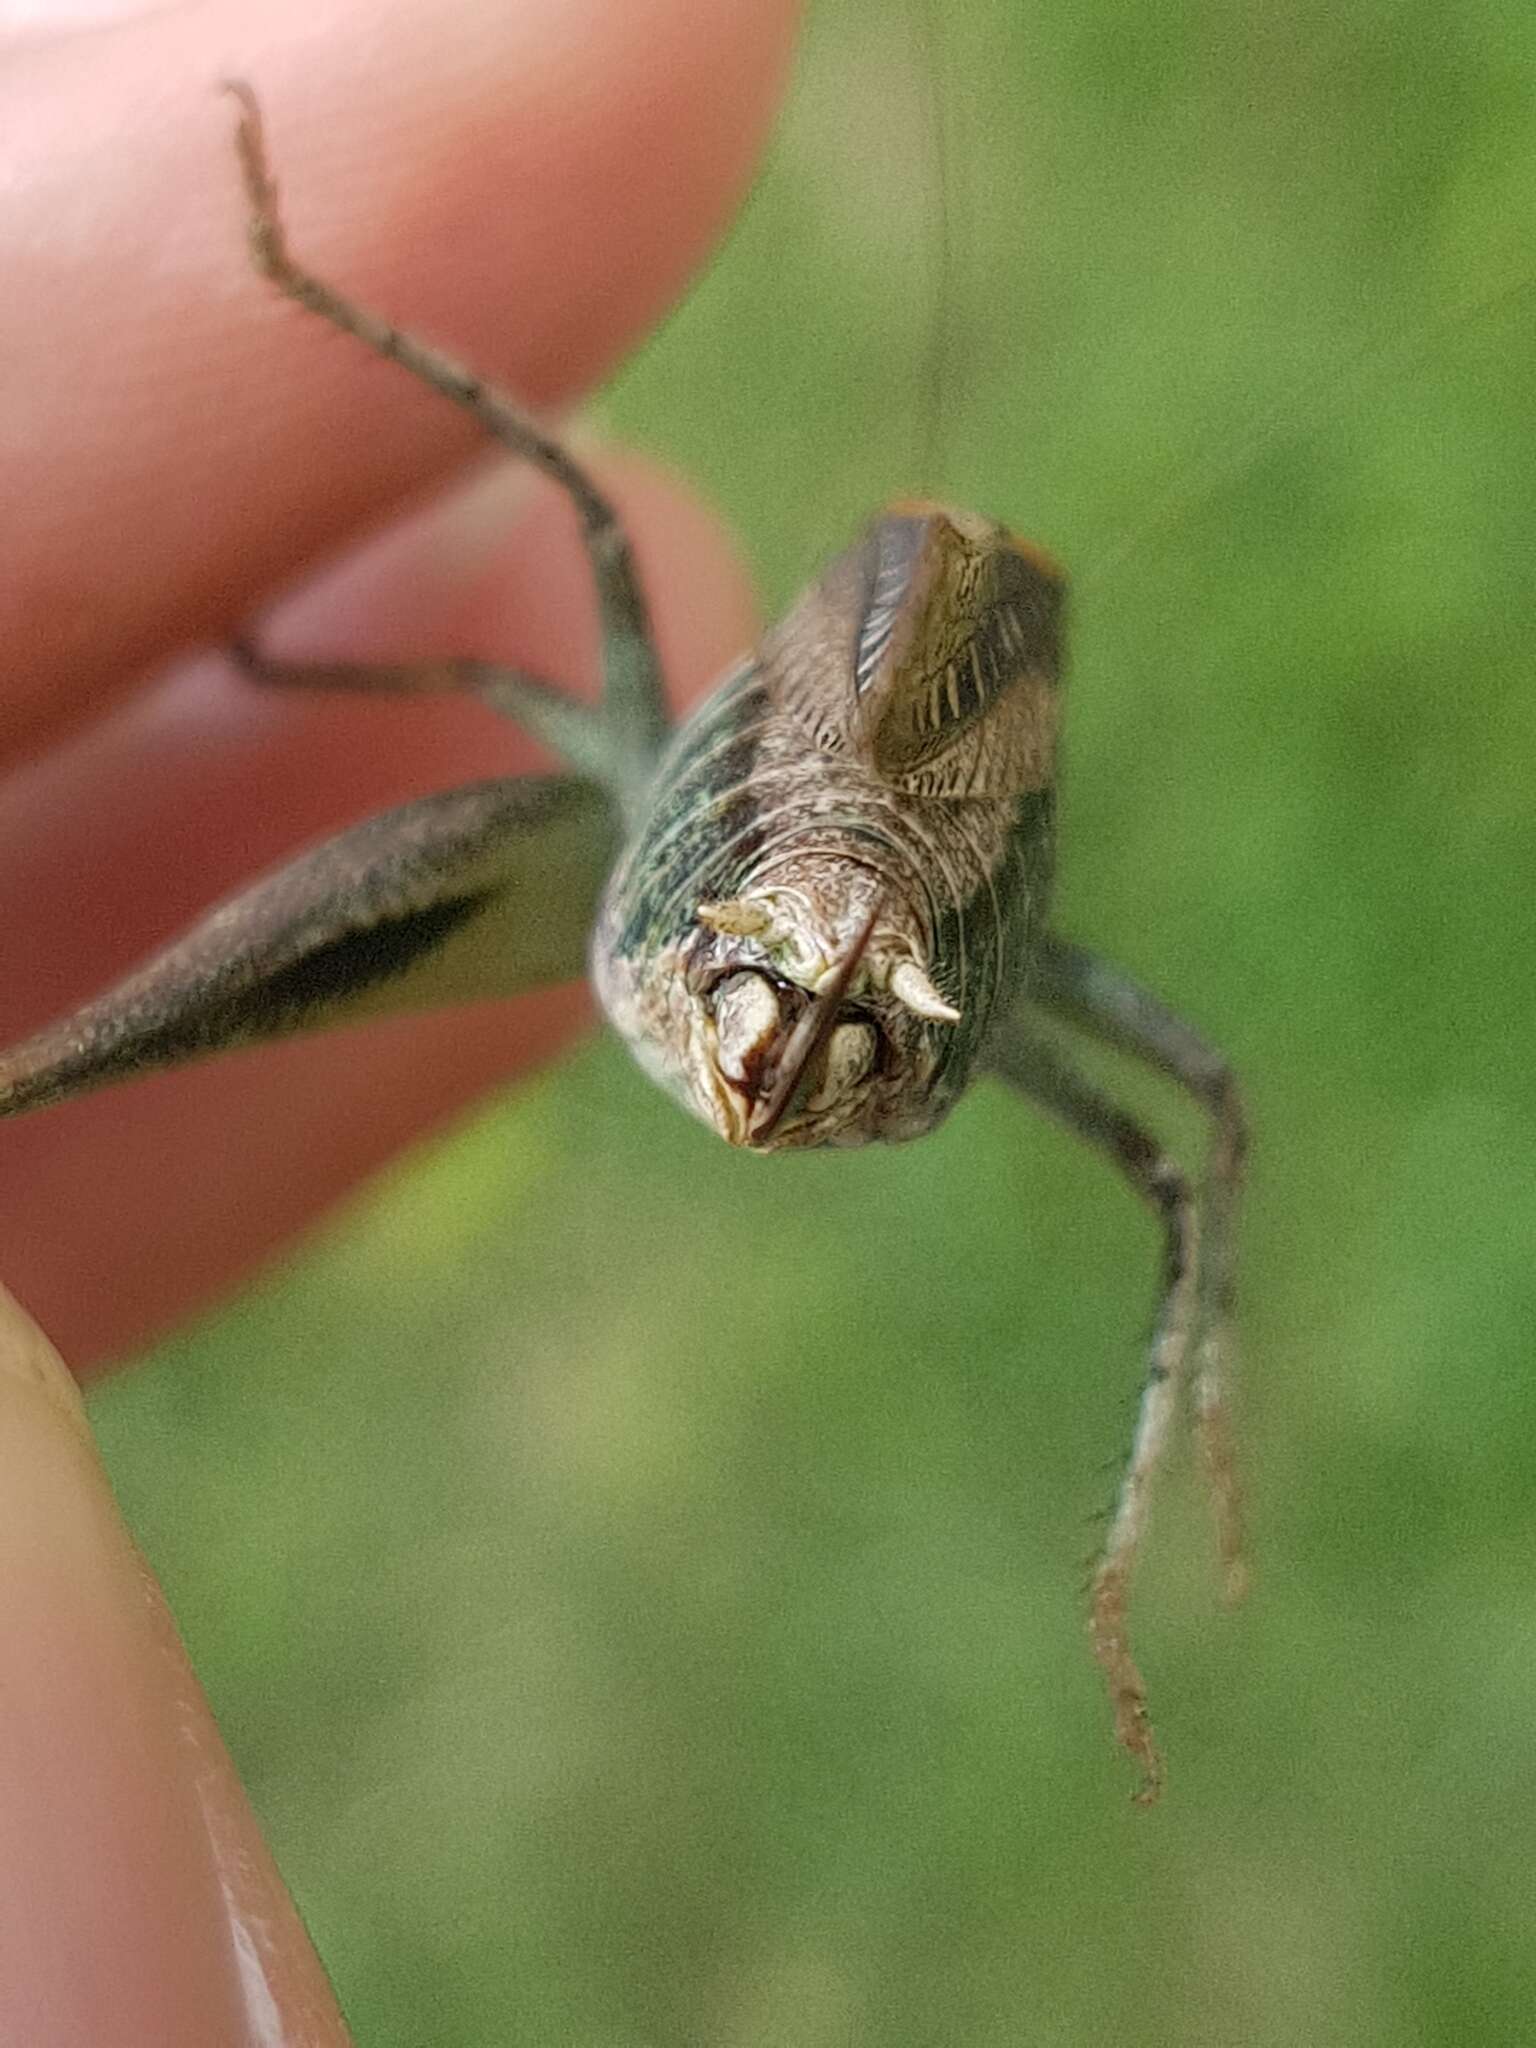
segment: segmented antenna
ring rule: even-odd
[[[922,71],[928,82],[924,126],[928,172],[926,183],[925,233],[928,249],[926,268],[930,303],[929,335],[918,398],[918,452],[917,487],[925,494],[943,496],[943,409],[952,366],[951,306],[955,282],[949,199],[951,164],[943,63],[943,38],[937,0],[915,0],[915,38],[920,51]]]
[[[1225,487],[1245,479],[1270,451],[1302,442],[1365,393],[1392,369],[1410,367],[1429,355],[1433,343],[1459,328],[1469,318],[1487,315],[1536,285],[1536,271],[1497,280],[1465,300],[1442,308],[1404,332],[1370,332],[1320,384],[1310,367],[1278,398],[1255,417],[1240,434],[1185,465],[1167,490],[1153,498],[1100,556],[1078,572],[1079,588],[1109,583],[1148,547],[1175,534]]]

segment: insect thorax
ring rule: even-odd
[[[931,1129],[955,1102],[978,1059],[999,1001],[1021,985],[1048,895],[1053,849],[1053,775],[1059,582],[1046,564],[986,522],[915,506],[882,518],[824,576],[677,734],[661,761],[645,817],[606,891],[594,939],[593,976],[607,1012],[648,1072],[731,1141],[758,1149],[905,1139]],[[804,1059],[805,1073],[787,1076],[784,1061]]]

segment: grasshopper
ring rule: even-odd
[[[1239,1499],[1228,1425],[1236,1229],[1247,1139],[1240,1095],[1225,1059],[1127,974],[1059,934],[1049,921],[1066,582],[1055,561],[992,520],[934,501],[898,501],[880,514],[678,730],[670,729],[652,630],[625,531],[581,464],[513,400],[309,274],[289,253],[253,90],[231,81],[254,267],[281,293],[422,380],[563,489],[580,521],[602,628],[602,702],[587,707],[538,678],[473,660],[403,668],[276,662],[247,640],[232,651],[259,683],[382,691],[464,689],[515,720],[569,764],[563,775],[509,777],[436,794],[357,825],[238,893],[117,987],[0,1057],[0,1117],[42,1107],[97,1086],[248,1043],[378,1016],[516,993],[590,973],[604,1011],[646,1071],[730,1144],[759,1152],[915,1138],[937,1126],[974,1078],[1002,1080],[1106,1157],[1161,1223],[1163,1263],[1134,1438],[1091,1584],[1090,1631],[1121,1743],[1139,1767],[1138,1801],[1155,1800],[1163,1771],[1128,1630],[1128,1599],[1155,1473],[1183,1397],[1191,1397],[1213,1492],[1226,1593],[1244,1589]],[[1080,1072],[1068,1047],[1077,1034],[1138,1059],[1188,1092],[1209,1118],[1212,1141],[1199,1187],[1137,1121]]]

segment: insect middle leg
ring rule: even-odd
[[[1037,1007],[1097,1037],[1101,1042],[1154,1068],[1182,1086],[1210,1116],[1212,1129],[1201,1202],[1201,1256],[1198,1289],[1198,1340],[1192,1385],[1200,1441],[1212,1493],[1226,1599],[1236,1602],[1246,1591],[1242,1504],[1230,1422],[1230,1384],[1233,1362],[1236,1237],[1248,1143],[1246,1116],[1235,1076],[1227,1059],[1116,964],[1053,935],[1045,936],[1033,964],[1029,995]]]
[[[593,708],[540,678],[480,660],[453,658],[402,664],[367,664],[344,661],[279,659],[269,656],[252,637],[240,636],[227,644],[226,651],[244,675],[263,684],[310,689],[354,691],[370,694],[473,694],[559,754],[566,762],[620,796],[626,780],[609,727]]]
[[[1137,1801],[1151,1804],[1161,1788],[1162,1765],[1149,1720],[1144,1683],[1130,1647],[1127,1618],[1130,1581],[1147,1519],[1152,1481],[1175,1417],[1195,1327],[1199,1264],[1197,1206],[1192,1188],[1180,1168],[1130,1115],[1085,1079],[1021,1008],[1006,1020],[989,1053],[989,1066],[1082,1139],[1107,1156],[1162,1222],[1163,1260],[1160,1294],[1133,1439],[1104,1544],[1093,1574],[1090,1611],[1093,1648],[1110,1687],[1117,1738],[1143,1769]]]
[[[668,728],[661,671],[650,621],[629,542],[614,507],[570,453],[509,396],[494,389],[443,352],[404,333],[379,316],[349,300],[299,265],[290,254],[266,151],[262,117],[254,92],[245,81],[231,80],[226,86],[242,107],[235,141],[251,215],[248,238],[255,267],[284,295],[404,369],[472,415],[485,431],[559,485],[577,513],[598,599],[603,647],[604,715],[615,765],[607,781],[621,783],[631,796],[642,787]]]

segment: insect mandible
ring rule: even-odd
[[[1091,1585],[1089,1626],[1121,1741],[1140,1768],[1139,1801],[1156,1798],[1163,1771],[1127,1629],[1128,1596],[1155,1472],[1182,1399],[1192,1401],[1214,1500],[1226,1593],[1236,1598],[1245,1578],[1229,1420],[1236,1227],[1246,1144],[1241,1097],[1225,1060],[1130,976],[1055,932],[1049,919],[1065,582],[1051,558],[989,519],[930,501],[897,502],[878,516],[676,732],[669,728],[655,643],[625,532],[582,466],[511,399],[306,273],[287,250],[254,93],[233,82],[253,262],[279,291],[421,379],[564,489],[579,518],[600,614],[603,694],[594,708],[533,677],[474,660],[399,668],[275,662],[246,642],[234,652],[262,683],[388,691],[461,687],[515,720],[570,764],[564,775],[509,777],[430,796],[356,826],[238,893],[119,986],[0,1057],[0,1117],[231,1047],[376,1016],[522,992],[590,972],[604,1010],[648,1073],[732,1145],[758,1152],[914,1138],[937,1126],[974,1077],[1001,1079],[1106,1157],[1160,1220],[1163,1264],[1134,1438]],[[1080,1033],[1169,1076],[1209,1114],[1212,1142],[1199,1188],[1134,1118],[1079,1072],[1068,1045]]]

